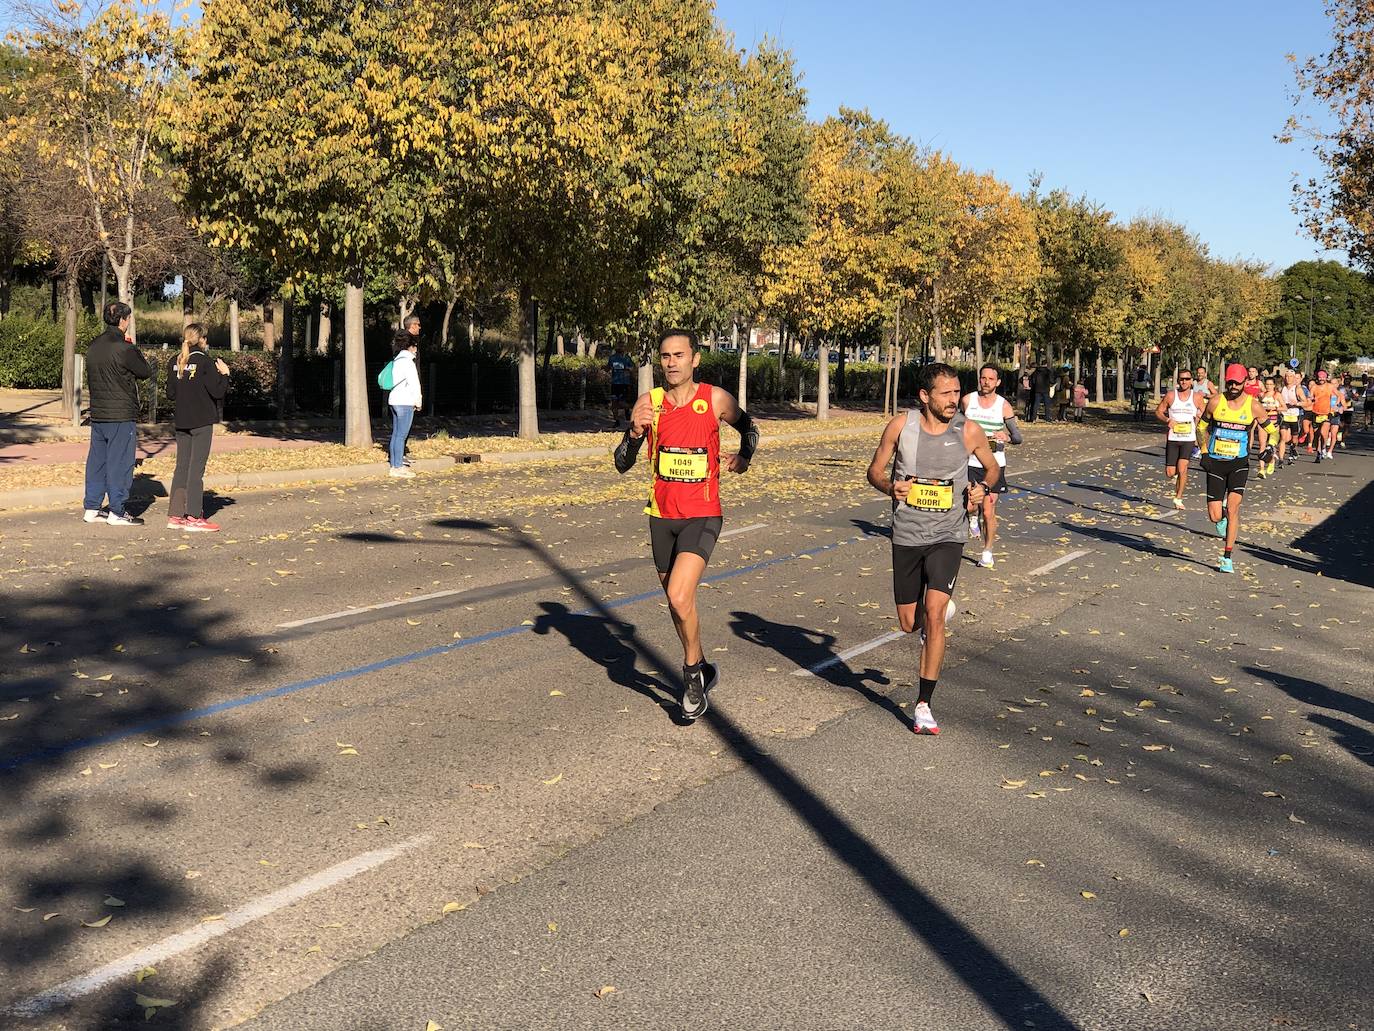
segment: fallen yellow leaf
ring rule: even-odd
[[[614,986],[603,986],[593,993],[595,998],[604,999],[618,991]]]
[[[145,966],[135,974],[136,983],[141,983],[157,974],[156,968],[149,966]]]
[[[107,925],[111,919],[111,915],[107,915],[99,919],[91,922],[81,921],[82,926],[90,928],[101,928]]]
[[[441,911],[443,915],[464,910],[466,905],[455,901],[451,901],[444,904]]]
[[[1097,898],[1096,894],[1090,891],[1081,891],[1079,895],[1085,899],[1091,900]]]
[[[555,785],[563,779],[563,774],[559,773],[552,778],[551,779],[543,780],[542,783],[549,786]]]

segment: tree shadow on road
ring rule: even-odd
[[[252,763],[236,728],[217,725],[207,740],[193,714],[247,671],[269,671],[275,662],[257,641],[228,630],[229,611],[183,597],[174,581],[101,577],[23,591],[0,618],[0,652],[8,659],[0,690],[0,835],[7,861],[0,873],[0,894],[9,904],[0,915],[0,1023],[11,1026],[6,1008],[48,987],[37,980],[71,972],[72,955],[88,967],[128,951],[130,920],[152,929],[193,922],[197,893],[182,871],[164,861],[162,846],[168,838],[194,832],[190,814],[156,788],[177,744],[177,761],[212,763],[255,787],[295,785],[312,774],[258,755]],[[133,978],[124,978],[79,1000],[64,1018],[70,1026],[116,1028],[144,1020],[142,1010],[133,1004]],[[176,997],[179,1026],[196,1026],[198,1012],[218,994],[226,969],[212,965],[197,978],[163,983],[151,995]],[[81,926],[111,916],[110,931]],[[100,935],[108,935],[113,952],[99,948]]]
[[[1273,670],[1248,666],[1243,669],[1254,677],[1268,681],[1278,687],[1295,700],[1304,704],[1343,713],[1374,726],[1374,701],[1358,697],[1352,694],[1336,690],[1318,682],[1277,672]]]
[[[868,687],[869,682],[886,686],[892,683],[887,676],[871,667],[859,671],[852,668],[835,653],[836,638],[830,634],[791,624],[773,622],[753,613],[736,611],[731,613],[731,629],[737,637],[778,653],[784,659],[804,669],[812,670],[814,675],[828,683],[855,691],[873,705],[886,711],[905,726],[910,726],[910,718],[892,698]]]
[[[1202,562],[1190,555],[1161,546],[1158,542],[1141,535],[1080,525],[1061,520],[1057,525],[1064,530],[1105,543],[1118,545],[1134,551],[1167,560],[1187,563],[1200,566],[1209,570],[1213,568],[1210,564]]]

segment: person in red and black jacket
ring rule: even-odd
[[[229,367],[220,359],[211,359],[205,351],[205,331],[199,323],[191,323],[185,327],[181,352],[168,364],[166,396],[175,406],[176,466],[169,498],[168,528],[196,532],[217,532],[221,527],[203,517],[203,477],[210,451],[214,426],[218,419],[218,404],[227,394]]]

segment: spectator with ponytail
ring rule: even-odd
[[[185,327],[180,353],[168,364],[166,394],[175,407],[176,466],[170,493],[168,528],[194,532],[217,532],[221,527],[203,517],[203,478],[210,451],[214,425],[218,420],[218,404],[227,394],[229,367],[220,359],[211,359],[205,351],[205,329],[197,322]]]

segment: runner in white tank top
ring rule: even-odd
[[[1184,507],[1183,497],[1190,458],[1196,445],[1197,423],[1207,398],[1195,387],[1194,375],[1186,370],[1179,370],[1176,388],[1169,391],[1161,400],[1156,411],[1156,417],[1167,425],[1165,463],[1166,477],[1174,481],[1173,506],[1181,511]]]
[[[993,449],[996,463],[1003,472],[996,485],[988,490],[980,507],[969,520],[974,534],[983,537],[983,551],[978,565],[986,569],[994,566],[993,545],[996,539],[998,517],[996,511],[997,495],[1006,491],[1006,445],[1020,445],[1022,440],[1013,407],[997,392],[1000,385],[1000,370],[995,364],[987,363],[979,371],[978,390],[965,395],[960,403],[965,416],[983,429]],[[984,483],[984,466],[975,455],[969,458],[969,482]]]

